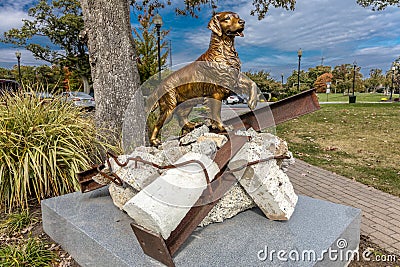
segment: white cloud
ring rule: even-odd
[[[266,18],[260,21],[255,17],[249,14],[252,7],[251,2],[243,2],[234,9],[246,22],[245,37],[237,40],[236,44],[243,63],[243,68],[252,69],[256,68],[288,73],[297,68],[297,57],[296,52],[299,48],[303,49],[302,67],[306,69],[321,64],[321,58],[324,57],[324,63],[333,66],[348,63],[355,61],[363,68],[364,74],[368,73],[370,68],[381,68],[385,70],[390,63],[400,55],[399,46],[400,26],[397,19],[400,15],[400,8],[390,7],[380,12],[375,12],[357,5],[355,0],[308,0],[297,2],[295,11],[289,11],[271,8]],[[195,37],[185,39],[191,46],[198,48],[208,43],[209,34],[195,29],[191,31],[200,33]]]
[[[334,47],[341,43],[367,40],[376,37],[391,37],[400,34],[400,30],[394,18],[400,16],[400,9],[389,9],[383,12],[373,12],[359,6],[352,0],[337,0],[333,3],[328,1],[314,0],[309,0],[305,1],[298,1],[294,12],[276,9],[272,9],[265,20],[259,21],[254,17],[248,15],[248,11],[251,5],[241,8],[240,12],[241,16],[245,18],[247,27],[246,32],[246,38],[243,45],[250,45],[265,46],[286,51],[290,51],[297,50],[300,46],[304,49],[309,50]]]
[[[48,64],[47,62],[40,60],[35,59],[31,52],[27,50],[23,49],[19,49],[3,48],[5,49],[0,49],[0,65],[3,66],[11,67],[17,64],[17,59],[15,53],[17,50],[22,53],[21,54],[21,65],[33,65],[37,66],[41,65]]]
[[[28,18],[27,14],[25,13],[26,12],[7,9],[1,9],[0,12],[0,17],[2,18],[0,22],[0,32],[2,33],[7,31],[13,28],[20,28],[23,24],[22,19],[24,19]]]
[[[400,53],[400,44],[392,47],[387,47],[377,46],[359,49],[356,53],[357,56],[384,56],[390,54],[395,55],[399,55]]]
[[[0,34],[13,28],[20,28],[23,24],[22,19],[28,19],[29,17],[27,13],[24,9],[36,1],[28,0],[15,0],[13,1],[9,1],[0,4],[0,17],[2,18],[0,21]]]
[[[220,0],[218,11],[229,10],[239,13],[242,18],[246,20],[245,37],[237,40],[236,45],[245,69],[264,69],[269,70],[279,76],[282,72],[291,73],[293,69],[297,69],[297,56],[296,52],[299,48],[303,48],[302,68],[306,69],[319,64],[323,55],[324,63],[333,66],[347,63],[351,63],[355,60],[367,73],[369,68],[388,68],[391,62],[400,55],[400,26],[398,20],[400,16],[400,8],[389,8],[381,12],[374,12],[356,5],[356,0],[313,0],[297,1],[295,12],[271,8],[265,19],[260,21],[255,17],[249,14],[253,8],[250,1],[243,1],[235,2]],[[167,39],[173,39],[173,64],[189,62],[194,60],[208,48],[210,32],[207,28],[207,23],[212,11],[204,7],[198,14],[200,19],[192,19],[169,15],[177,4],[182,5],[181,1],[173,0],[173,5],[162,11],[165,15],[166,27],[172,29]],[[0,4],[0,33],[13,28],[21,27],[23,18],[28,18],[26,10],[36,1],[30,0],[15,0]],[[0,62],[15,62],[15,50],[9,48],[0,50]],[[23,60],[28,60],[38,65],[29,52],[23,51]]]

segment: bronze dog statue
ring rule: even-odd
[[[234,40],[237,35],[243,37],[245,21],[239,18],[238,14],[231,12],[222,12],[214,15],[207,27],[212,31],[209,49],[194,62],[174,72],[163,81],[158,88],[147,100],[147,107],[153,110],[158,106],[160,107],[160,115],[151,133],[150,139],[150,143],[155,146],[160,144],[157,136],[164,123],[168,122],[171,118],[175,110],[179,124],[184,130],[192,130],[195,125],[188,121],[188,116],[194,105],[205,98],[209,99],[208,104],[210,108],[213,119],[212,127],[221,131],[225,130],[221,120],[221,101],[226,98],[233,92],[245,92],[249,94],[248,105],[250,109],[255,109],[257,102],[257,85],[240,72],[241,68],[241,63],[234,46]]]

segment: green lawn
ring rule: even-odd
[[[309,163],[329,170],[392,194],[400,196],[400,103],[382,104],[332,104],[322,105],[321,110],[277,126],[277,134],[288,142],[290,150],[294,153],[296,157],[304,160]]]
[[[355,93],[357,102],[381,102],[381,98],[385,98],[389,99],[389,96],[386,96],[382,93]],[[328,95],[324,93],[319,93],[318,95],[319,101],[324,102],[344,102],[348,103],[349,99],[349,96],[338,93],[336,94],[332,93]],[[393,94],[393,99],[399,97],[399,95],[397,94]]]

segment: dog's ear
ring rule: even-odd
[[[219,17],[217,13],[216,15],[213,16],[208,25],[208,27],[211,31],[215,33],[219,36],[222,36],[222,31],[221,26],[219,21]]]

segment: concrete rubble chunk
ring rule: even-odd
[[[215,142],[217,147],[220,148],[228,141],[228,138],[226,136],[213,133],[204,133],[203,135],[199,137],[197,141],[200,142],[201,142],[205,140],[211,140]]]
[[[209,128],[205,125],[195,129],[180,139],[180,143],[183,145],[186,145],[191,143],[196,142],[199,137],[204,135],[205,133],[209,133]]]
[[[272,220],[289,220],[294,211],[298,198],[288,177],[280,167],[275,159],[260,163],[234,173],[234,176],[238,179],[240,184],[249,195],[268,218]],[[254,136],[250,130],[249,136],[252,136],[251,140],[245,144],[228,165],[230,169],[234,169],[247,163],[274,156],[278,153],[286,152],[288,151],[281,148],[283,142],[275,136],[268,134],[261,134]]]
[[[109,192],[111,196],[112,194],[112,199],[115,206],[122,210],[122,208],[125,204],[128,201],[136,195],[139,192],[127,184],[124,184],[124,186],[119,186],[113,183],[111,183],[109,187]]]
[[[203,191],[207,186],[206,176],[201,166],[194,163],[185,166],[168,170],[137,194],[122,207],[136,223],[154,232],[161,234],[163,238],[167,239],[171,233],[179,224],[201,195]],[[211,180],[214,179],[215,175],[220,171],[217,165],[210,159],[202,154],[189,152],[176,162],[177,164],[191,160],[198,160],[202,162],[206,169]]]
[[[235,184],[218,202],[200,224],[199,226],[204,227],[210,224],[218,222],[222,222],[226,219],[232,218],[239,213],[252,208],[256,206],[255,202],[251,198],[239,184]]]
[[[198,142],[192,144],[192,152],[203,154],[209,158],[214,158],[215,155],[217,151],[217,146],[215,142],[211,140],[205,139],[205,140]]]
[[[231,161],[231,168],[262,158],[273,156],[289,155],[290,159],[278,160],[273,160],[267,163],[254,165],[253,167],[235,173],[236,179],[241,180],[228,191],[213,208],[206,218],[201,222],[200,226],[205,226],[212,223],[221,222],[257,205],[263,210],[270,219],[284,220],[289,218],[297,201],[289,180],[284,172],[294,161],[285,141],[274,135],[267,133],[259,133],[250,129],[239,134],[252,137]],[[203,158],[213,159],[218,148],[222,146],[227,140],[226,136],[207,132],[207,128],[200,129],[189,138],[185,136],[189,144],[183,146],[179,140],[166,141],[158,148],[138,147],[130,156],[138,155],[147,160],[152,161],[160,165],[171,165],[189,153],[201,154]],[[136,203],[132,199],[141,191],[149,196],[140,196],[142,200],[141,205],[147,205],[145,200],[154,192],[148,192],[147,187],[160,177],[165,175],[165,171],[158,170],[151,166],[140,164],[137,169],[131,169],[134,163],[130,163],[127,167],[121,168],[113,164],[112,169],[116,169],[119,176],[126,184],[122,187],[115,185],[110,186],[110,194],[116,206],[122,208],[128,201],[132,200],[126,207],[128,210],[132,203]],[[193,178],[180,178],[181,174],[170,170],[168,174],[169,180],[185,181],[185,187],[190,186]],[[163,177],[161,182],[155,183],[160,187],[164,187],[165,192],[175,192],[177,186],[167,183]],[[156,213],[160,206],[151,204],[148,209],[154,209]],[[152,226],[153,231],[161,232],[158,226]],[[185,205],[184,211],[179,212],[180,216],[186,213],[188,209]],[[129,156],[119,156],[120,161],[124,161]],[[156,202],[159,197],[156,193],[152,200]],[[273,190],[269,191],[264,188],[272,186]],[[160,202],[168,203],[171,199],[164,200]],[[174,197],[175,193],[164,195]],[[152,224],[155,218],[148,219]],[[168,231],[163,230],[166,237]],[[160,222],[166,218],[160,217]],[[244,179],[251,176],[253,179]],[[177,202],[176,198],[171,202]],[[181,202],[176,206],[181,206]],[[168,225],[168,229],[173,227]],[[147,228],[151,227],[142,225]]]
[[[159,148],[159,149],[158,153],[154,154],[156,156],[160,158],[160,159],[163,163],[163,165],[171,165],[184,155],[190,151],[191,151],[191,147],[190,145],[184,146],[180,146],[179,144],[179,140],[173,140],[171,141],[167,141],[162,144]]]
[[[123,180],[138,192],[148,185],[152,181],[148,178],[158,173],[158,169],[150,165],[138,162],[137,163],[138,168],[135,168],[135,162],[130,160],[126,167],[121,167],[112,159],[110,159],[111,167],[114,172],[120,177],[124,177]],[[139,152],[135,151],[129,155],[122,155],[117,158],[122,163],[126,162],[130,158],[140,157],[142,159],[159,165],[163,164],[162,160],[158,157],[145,152]]]

